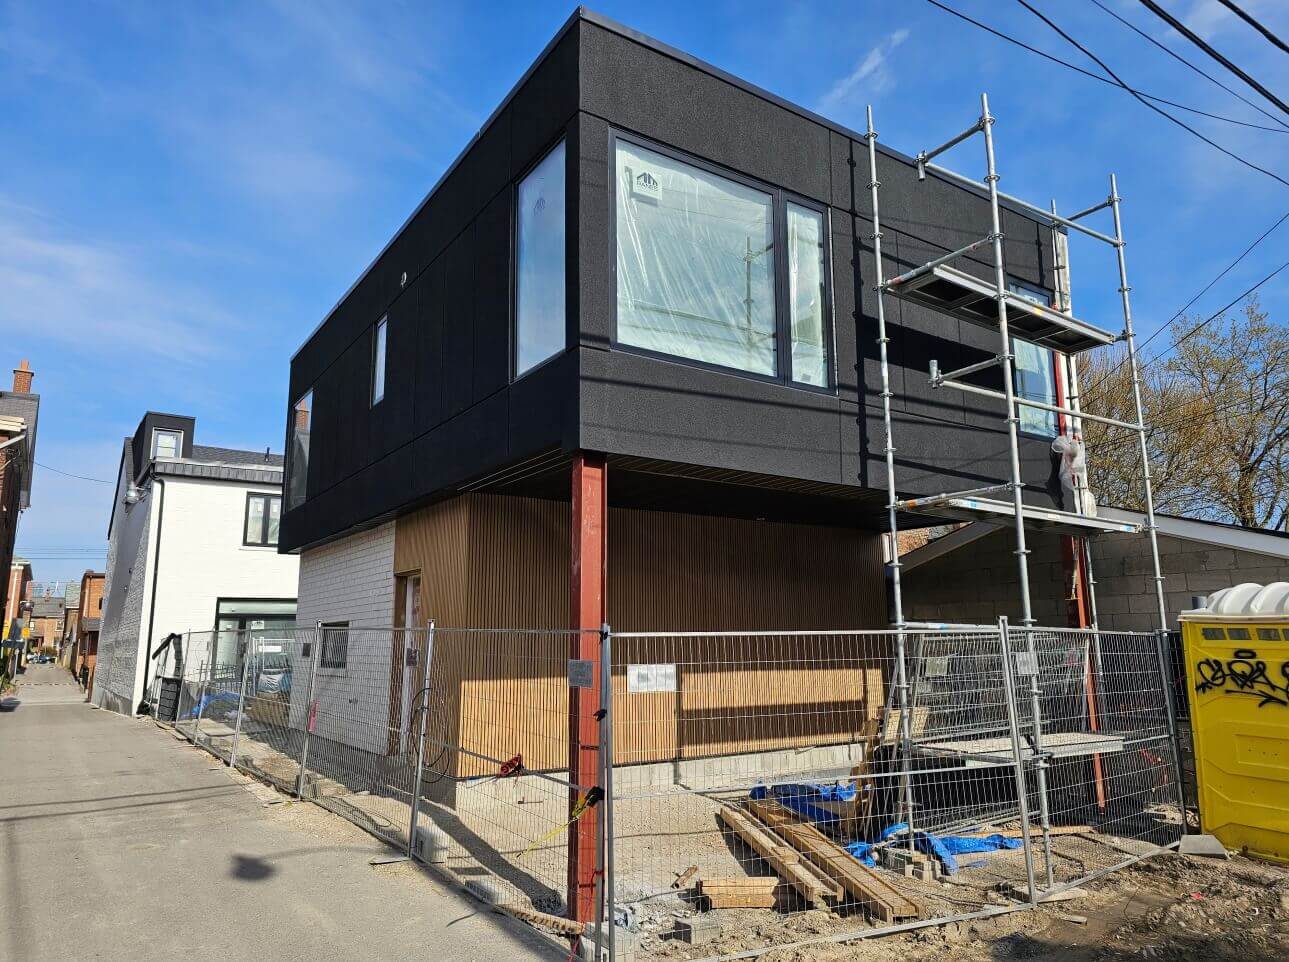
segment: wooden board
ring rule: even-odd
[[[750,876],[734,878],[705,878],[698,881],[699,889],[702,894],[710,894],[715,891],[732,890],[759,892],[773,891],[779,885],[779,878],[772,876]]]
[[[875,871],[862,864],[842,848],[822,834],[813,824],[804,822],[777,802],[770,800],[748,800],[745,805],[761,821],[788,842],[882,921],[893,923],[921,916],[920,908]]]
[[[708,893],[704,896],[710,909],[735,908],[774,908],[777,903],[773,892],[766,894],[753,891],[742,892],[737,890]]]
[[[844,897],[844,889],[836,882],[823,876],[811,865],[803,860],[796,850],[782,843],[778,836],[762,828],[743,812],[730,808],[721,808],[718,813],[721,820],[727,825],[750,847],[769,863],[782,880],[800,894],[810,906],[826,898],[840,902]]]

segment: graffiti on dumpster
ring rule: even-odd
[[[1226,662],[1215,658],[1201,659],[1196,666],[1200,681],[1196,686],[1197,693],[1222,690],[1225,694],[1258,698],[1258,708],[1274,705],[1289,707],[1289,661],[1282,662],[1273,672],[1278,672],[1280,678],[1274,678],[1268,670],[1267,662],[1261,659],[1253,649],[1237,649]]]

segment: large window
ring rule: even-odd
[[[617,344],[768,377],[821,387],[829,386],[826,229],[824,213],[784,197],[783,193],[740,181],[619,137],[615,146]]]
[[[562,141],[519,184],[517,204],[517,252],[515,371],[516,378],[566,347],[565,195],[565,149]]]
[[[1017,396],[1025,399],[1053,405],[1057,404],[1055,357],[1051,349],[1013,338],[1014,370],[1015,374],[1014,389]],[[1057,413],[1017,404],[1020,429],[1025,432],[1054,438],[1058,432],[1058,418]],[[1016,281],[1007,284],[1010,292],[1032,302],[1051,307],[1051,295],[1047,290]]]
[[[278,537],[281,507],[281,497],[276,495],[250,493],[247,497],[244,527],[244,544],[250,546],[275,546],[278,542]]]
[[[287,458],[288,483],[287,488],[287,508],[291,509],[303,503],[306,498],[310,443],[310,434],[313,402],[311,389],[293,405],[291,414],[290,437]]]
[[[373,346],[371,400],[373,406],[383,399],[385,391],[387,332],[388,323],[387,318],[382,318],[375,327],[373,337]]]
[[[183,432],[177,430],[159,429],[153,430],[151,457],[156,458],[181,458]]]

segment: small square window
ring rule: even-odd
[[[383,318],[377,324],[374,331],[373,346],[372,379],[371,402],[373,406],[383,399],[385,392],[387,333],[387,318]]]
[[[319,663],[321,668],[342,669],[346,667],[347,663],[349,632],[349,622],[332,622],[322,624],[322,644]]]
[[[183,433],[175,430],[154,429],[151,454],[152,458],[177,458],[181,457]]]
[[[281,497],[276,495],[250,493],[247,497],[244,530],[244,544],[248,546],[273,546],[277,545],[281,506]]]

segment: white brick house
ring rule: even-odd
[[[250,629],[294,626],[299,559],[277,552],[277,526],[280,515],[282,456],[193,444],[195,418],[148,413],[133,436],[125,441],[108,535],[109,544],[101,630],[93,697],[95,704],[129,715],[137,711],[157,668],[150,658],[159,643],[172,632]]]

